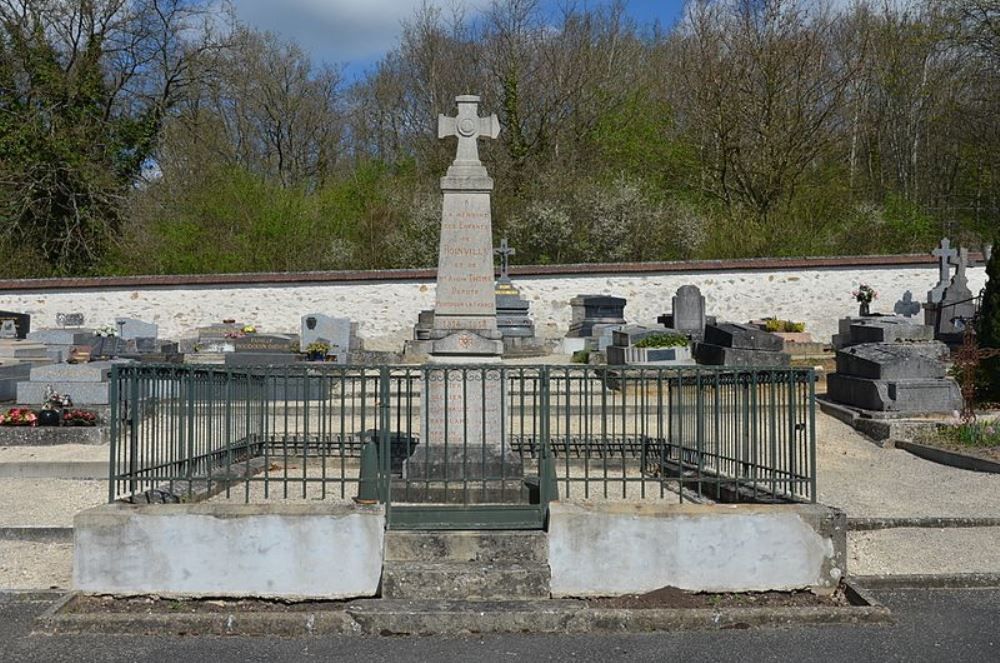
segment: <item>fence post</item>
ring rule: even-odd
[[[110,412],[110,438],[108,482],[108,503],[114,502],[115,496],[115,489],[117,445],[117,438],[120,429],[119,418],[121,413],[118,394],[118,382],[120,378],[120,368],[119,364],[112,364],[111,380],[109,388]]]
[[[553,459],[551,454],[550,441],[550,419],[551,415],[550,402],[550,369],[547,365],[540,368],[540,421],[539,430],[540,434],[539,487],[539,501],[541,508],[545,508],[548,503],[558,498],[558,490]]]

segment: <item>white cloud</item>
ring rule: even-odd
[[[236,0],[237,13],[240,19],[258,28],[272,31],[297,42],[317,58],[332,62],[342,62],[371,59],[380,55],[392,47],[400,34],[402,21],[412,17],[424,0]],[[470,6],[482,5],[482,2],[465,2]],[[448,2],[435,2],[434,4],[449,6]]]

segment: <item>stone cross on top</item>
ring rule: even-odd
[[[951,259],[959,253],[950,246],[950,239],[944,238],[940,241],[940,246],[932,251],[932,255],[938,258],[939,264],[939,282],[932,290],[928,292],[928,301],[933,304],[937,304],[941,302],[945,290],[949,284],[951,275]]]
[[[967,280],[966,271],[968,263],[968,249],[961,247],[958,252],[957,260],[954,258],[950,259],[950,263],[956,266],[956,271],[953,282],[958,283],[965,283]]]
[[[438,134],[439,140],[453,135],[458,138],[458,143],[455,163],[461,165],[480,165],[477,141],[479,137],[498,138],[500,127],[496,113],[486,117],[478,117],[478,105],[480,101],[480,97],[476,95],[461,95],[456,97],[458,112],[456,117],[438,116]]]
[[[510,257],[516,255],[516,250],[508,245],[507,237],[504,237],[501,241],[500,246],[494,250],[494,254],[500,256],[500,277],[503,278],[508,276]]]

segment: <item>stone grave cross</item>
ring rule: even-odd
[[[956,266],[956,273],[952,280],[952,284],[967,284],[967,279],[966,272],[968,261],[968,248],[961,247],[958,251],[957,259],[953,258],[949,261],[951,264]]]
[[[458,141],[455,165],[480,165],[477,140],[481,137],[495,139],[499,136],[500,126],[496,113],[486,117],[478,117],[478,105],[481,97],[474,95],[463,95],[456,97],[458,109],[457,117],[438,116],[438,138],[442,139],[451,136],[456,136]]]
[[[945,290],[950,282],[952,258],[957,255],[957,251],[951,248],[949,238],[943,238],[940,243],[939,247],[934,249],[931,254],[939,259],[939,282],[932,290],[928,292],[928,302],[934,304],[940,303],[943,297]]]
[[[516,254],[516,250],[508,245],[507,237],[504,237],[501,241],[500,246],[494,250],[494,254],[500,256],[500,277],[504,278],[508,277],[510,258]]]

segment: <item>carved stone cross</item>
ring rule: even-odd
[[[957,259],[952,258],[949,262],[956,267],[956,272],[954,278],[954,282],[959,283],[965,283],[967,280],[966,270],[968,263],[968,248],[961,247],[958,251]]]
[[[500,246],[494,250],[494,254],[500,256],[500,277],[503,278],[508,276],[509,266],[509,260],[511,256],[516,255],[516,250],[508,245],[507,237],[504,237],[501,241]]]
[[[480,97],[476,95],[461,95],[456,98],[458,112],[456,117],[438,116],[438,138],[442,139],[451,136],[457,136],[458,142],[455,163],[462,165],[480,165],[477,140],[481,137],[495,139],[499,136],[500,126],[496,113],[486,117],[478,117],[478,105],[480,101]]]
[[[950,282],[951,273],[951,259],[957,255],[957,250],[950,248],[950,239],[944,238],[940,241],[940,246],[932,251],[931,254],[939,259],[939,282],[932,290],[928,292],[928,301],[933,304],[938,304],[942,299],[945,290]]]

